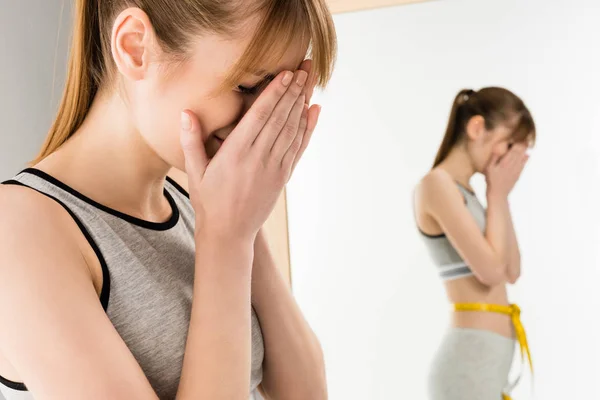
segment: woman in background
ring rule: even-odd
[[[259,390],[269,399],[325,399],[327,395],[323,357],[319,342],[303,317],[271,256],[261,228],[307,146],[318,120],[321,107],[309,105],[314,85],[325,85],[331,74],[336,47],[335,30],[324,0],[259,0],[237,1],[203,0],[77,0],[75,25],[66,90],[58,115],[34,168],[28,168],[0,187],[0,390],[8,400],[249,399],[261,398]],[[185,182],[167,176],[172,167],[188,172]],[[305,59],[309,48],[312,62]]]
[[[506,286],[517,282],[521,273],[520,254],[509,205],[508,196],[519,178],[528,159],[526,151],[535,139],[536,132],[533,118],[521,99],[506,89],[491,87],[477,91],[463,90],[455,98],[444,139],[432,169],[421,181],[416,189],[415,210],[418,227],[443,281],[450,301],[453,305],[452,324],[445,336],[434,360],[429,379],[430,400],[493,400],[508,399],[513,385],[507,383],[514,352],[516,338],[521,345],[522,355],[529,353],[519,317],[519,308],[509,303]],[[477,173],[484,173],[487,184],[487,211],[480,203],[470,185],[470,178]]]

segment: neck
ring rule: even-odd
[[[133,125],[126,105],[116,93],[96,95],[87,117],[82,125],[70,139],[57,151],[42,161],[38,166],[99,203],[137,217],[149,220],[163,219],[168,218],[167,203],[163,194],[164,180],[170,168],[147,144]]]
[[[476,170],[470,157],[467,151],[466,146],[462,145],[456,145],[450,152],[446,159],[438,166],[450,174],[454,180],[466,187],[470,187],[470,180],[476,172]]]

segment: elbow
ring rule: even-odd
[[[328,400],[328,396],[326,384],[324,383],[321,385],[316,385],[312,388],[308,388],[304,394],[301,395],[296,399],[301,400],[307,399],[316,400]]]
[[[521,276],[520,262],[519,264],[517,261],[517,264],[509,267],[507,275],[508,281],[510,284],[514,284],[518,281]]]
[[[483,273],[478,274],[477,278],[482,284],[486,286],[491,287],[497,286],[501,284],[505,284],[509,280],[508,271],[507,265],[500,263],[488,269]]]
[[[312,390],[309,390],[310,393],[307,393],[308,396],[304,397],[301,399],[328,400],[328,394],[327,385],[325,380],[323,376],[323,379],[319,380],[319,382],[316,382]]]
[[[326,373],[325,364],[324,353],[320,344],[318,340],[316,340],[315,347],[315,354],[317,361],[315,364],[317,365],[316,373],[314,379],[314,384],[310,386],[312,386],[312,392],[308,398],[318,400],[328,400],[328,393]]]
[[[328,393],[326,373],[324,353],[319,341],[315,336],[313,352],[315,359],[314,365],[316,366],[314,375],[311,383],[307,389],[308,392],[306,397],[302,397],[303,399],[328,400]]]
[[[324,358],[324,354],[316,337],[314,341],[307,342],[307,347],[304,358],[301,363],[295,364],[294,371],[288,370],[285,376],[276,376],[269,373],[265,374],[265,378],[262,383],[263,398],[270,400],[328,400],[328,392]]]

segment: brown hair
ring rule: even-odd
[[[194,34],[208,32],[233,36],[246,19],[253,16],[262,17],[245,53],[229,74],[224,84],[232,85],[248,71],[253,71],[260,63],[278,61],[295,39],[303,39],[310,44],[309,56],[313,61],[312,71],[321,87],[325,86],[331,77],[337,49],[336,34],[331,15],[324,0],[252,0],[251,7],[248,0],[114,0],[110,1],[96,0],[75,0],[75,19],[66,84],[61,103],[55,120],[40,152],[33,164],[38,162],[55,151],[70,138],[83,122],[100,87],[110,85],[114,82],[115,68],[111,55],[111,36],[112,24],[119,13],[129,7],[138,7],[148,15],[163,50],[174,57],[184,56]]]
[[[475,116],[483,116],[487,130],[491,130],[500,124],[510,124],[513,128],[512,140],[517,142],[531,141],[532,145],[536,138],[535,124],[530,112],[521,99],[509,90],[497,87],[488,87],[477,91],[466,89],[460,91],[454,100],[445,135],[434,162],[433,168],[437,167],[440,163],[444,161],[454,147],[464,139],[466,126],[470,119]]]

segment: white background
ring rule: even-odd
[[[427,366],[449,321],[443,288],[416,231],[411,211],[412,189],[420,177],[426,173],[440,144],[453,97],[460,89],[496,85],[515,91],[529,105],[538,126],[538,143],[527,168],[511,198],[516,227],[522,249],[524,274],[517,286],[510,289],[511,299],[522,306],[536,369],[534,398],[528,379],[514,394],[515,399],[600,399],[597,380],[600,373],[598,313],[600,190],[600,4],[593,0],[447,0],[336,16],[340,45],[339,61],[330,88],[316,99],[323,104],[323,116],[312,143],[289,186],[289,211],[294,292],[322,342],[326,356],[330,393],[332,400],[375,399],[425,399]],[[481,194],[483,179],[474,181],[475,189]]]
[[[71,23],[71,0],[0,0],[0,182],[11,178],[36,156],[54,118],[62,93],[67,62],[67,54]]]

